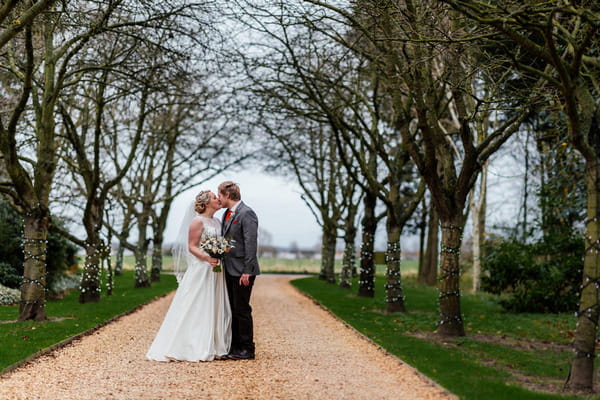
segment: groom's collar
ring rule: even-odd
[[[241,200],[239,201],[233,205],[230,209],[232,212],[233,213],[235,212],[241,203]]]

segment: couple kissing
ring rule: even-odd
[[[247,360],[255,358],[252,311],[250,299],[256,277],[260,272],[257,256],[258,218],[253,210],[242,201],[239,185],[229,180],[219,185],[216,195],[206,189],[197,194],[193,203],[186,212],[172,250],[174,269],[178,282],[178,288],[161,326],[146,355],[149,360],[160,361],[210,361],[216,359]],[[219,221],[214,215],[221,207],[226,210]]]

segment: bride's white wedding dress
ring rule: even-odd
[[[229,352],[231,341],[231,314],[223,272],[214,272],[210,264],[189,254],[188,267],[182,279],[162,324],[155,338],[146,355],[148,359],[158,361],[180,360],[187,361],[211,361],[217,356],[224,356]],[[215,236],[220,235],[221,225],[217,219],[196,216],[203,219],[204,229],[201,240],[208,235]]]

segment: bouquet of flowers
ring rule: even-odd
[[[207,236],[200,243],[200,248],[207,253],[210,257],[216,258],[220,260],[223,256],[223,254],[228,253],[232,247],[235,247],[231,244],[231,240],[223,237],[215,236]],[[213,269],[214,272],[220,272],[221,270],[220,264],[217,264]]]

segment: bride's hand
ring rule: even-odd
[[[215,267],[218,263],[219,260],[215,258],[209,257],[208,260],[209,264],[213,267]]]

